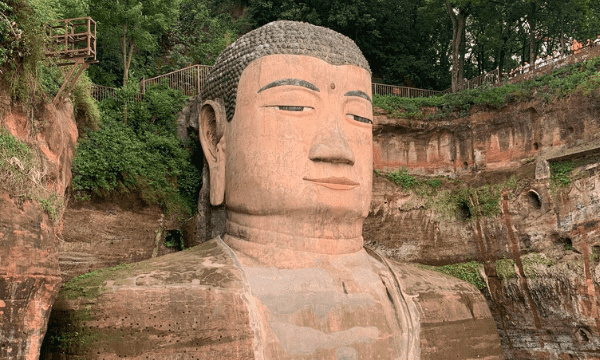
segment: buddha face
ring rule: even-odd
[[[252,62],[244,71],[239,81],[235,116],[225,127],[226,153],[226,203],[229,210],[257,215],[282,214],[297,212],[321,213],[328,212],[340,216],[366,217],[369,209],[372,180],[372,112],[370,75],[366,70],[352,65],[336,66],[314,57],[293,55],[270,55]]]
[[[220,144],[224,163],[223,180],[225,184],[225,202],[229,212],[252,215],[298,217],[331,223],[363,219],[368,215],[372,185],[372,121],[371,80],[368,71],[353,65],[336,66],[314,57],[295,55],[269,55],[253,61],[243,72],[238,85],[235,114],[231,122],[224,124],[224,132]],[[324,230],[314,236],[333,235]],[[321,224],[320,228],[327,228],[327,224]],[[214,180],[211,176],[211,189]]]

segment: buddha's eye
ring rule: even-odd
[[[308,109],[307,107],[301,106],[278,106],[279,110],[288,111],[303,111],[306,109],[304,108]]]
[[[360,122],[368,124],[372,124],[372,122],[370,119],[355,115],[348,114],[349,117],[354,120]]]

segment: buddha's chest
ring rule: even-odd
[[[244,268],[260,321],[260,344],[267,359],[406,359],[407,334],[402,324],[402,317],[406,316],[400,302],[401,295],[384,269],[377,269],[366,257],[331,264],[323,267],[299,269],[283,269],[256,267]]]

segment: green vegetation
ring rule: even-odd
[[[0,189],[6,191],[13,197],[20,201],[31,199],[39,202],[42,207],[48,214],[53,221],[57,220],[58,214],[62,211],[64,204],[64,198],[49,190],[46,185],[44,177],[43,163],[40,155],[34,151],[23,142],[16,138],[5,129],[0,127]]]
[[[11,1],[0,1],[0,44],[0,81],[6,85],[13,100],[21,104],[28,114],[33,114],[32,119],[41,112],[41,103],[50,102],[56,94],[64,80],[65,71],[69,71],[68,67],[58,68],[52,59],[47,59],[44,54],[48,40],[43,27],[43,23],[63,16],[57,11],[58,5],[57,0],[50,1],[34,0],[13,0]],[[85,71],[77,82],[71,93],[71,99],[74,103],[75,115],[80,131],[86,128],[95,128],[99,118],[97,106],[89,91],[91,83]]]
[[[439,266],[418,265],[423,269],[436,271],[447,275],[452,276],[467,282],[473,285],[477,288],[481,290],[486,288],[486,284],[481,274],[483,270],[483,265],[475,261],[469,261],[471,262],[453,264],[449,265]]]
[[[388,180],[397,184],[398,185],[408,189],[414,187],[417,183],[415,177],[409,174],[407,168],[402,168],[398,170],[386,173],[385,175]]]
[[[595,58],[588,61],[568,66],[549,74],[516,84],[506,84],[497,87],[483,86],[476,89],[465,90],[455,94],[448,94],[425,98],[404,98],[392,96],[382,96],[374,95],[373,104],[389,112],[394,117],[425,119],[434,119],[452,116],[467,116],[470,108],[477,105],[499,108],[512,102],[525,101],[535,99],[548,103],[576,92],[589,96],[595,94],[600,87],[600,58]],[[425,108],[434,108],[436,111],[423,111]]]
[[[585,175],[587,172],[582,169],[575,171],[576,169],[581,168],[589,164],[596,163],[600,160],[599,156],[589,156],[591,157],[580,158],[571,160],[555,161],[549,162],[551,187],[554,194],[558,187],[559,188],[568,187],[572,182],[574,178],[579,178]]]
[[[549,258],[545,255],[540,253],[531,253],[521,256],[521,261],[523,265],[523,270],[527,279],[535,279],[543,269],[551,267],[557,264],[557,260]],[[498,276],[501,280],[506,281],[514,278],[517,276],[515,264],[514,260],[505,258],[496,261],[496,269]]]
[[[448,275],[452,276],[472,284],[481,290],[487,286],[482,274],[484,265],[476,261],[440,266],[433,266],[418,264],[419,268],[436,271]],[[543,269],[557,265],[557,260],[548,258],[544,254],[536,253],[530,253],[521,257],[524,272],[526,277],[530,279],[535,279]],[[499,278],[505,283],[509,280],[513,279],[517,276],[515,264],[515,260],[504,258],[495,261],[496,272]]]
[[[496,260],[496,271],[498,276],[501,280],[506,281],[515,278],[517,274],[515,268],[515,261],[511,259],[504,258],[502,259]]]
[[[95,298],[99,295],[103,285],[108,278],[113,278],[115,270],[128,269],[132,265],[126,264],[120,264],[114,267],[96,270],[91,272],[80,275],[70,280],[64,284],[61,290],[60,295],[61,298],[72,299],[76,299],[80,297],[91,298]]]
[[[470,220],[480,217],[490,217],[498,215],[501,211],[501,204],[500,200],[502,189],[513,189],[517,187],[517,178],[513,175],[506,181],[496,184],[489,184],[474,188],[462,185],[459,179],[449,179],[443,176],[421,180],[410,174],[406,168],[401,168],[395,171],[389,172],[375,171],[376,176],[384,176],[390,181],[400,186],[407,191],[411,191],[422,200],[421,206],[426,209],[434,209],[439,213],[445,216],[452,217],[456,216],[463,220]]]
[[[167,214],[175,215],[181,219],[190,217],[195,212],[198,193],[201,182],[201,170],[193,163],[194,155],[198,156],[200,150],[199,143],[192,141],[185,143],[176,137],[176,116],[188,99],[178,91],[170,89],[165,85],[157,85],[147,90],[142,102],[130,102],[128,108],[128,123],[122,123],[121,102],[111,99],[105,99],[101,104],[101,122],[99,130],[90,132],[79,142],[72,168],[73,174],[72,189],[80,199],[88,198],[94,193],[101,196],[106,196],[112,192],[120,193],[138,192],[146,202],[159,205]]]

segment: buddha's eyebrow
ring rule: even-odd
[[[261,88],[258,92],[259,93],[263,91],[274,87],[287,85],[298,86],[304,87],[317,92],[321,91],[314,85],[304,80],[291,78],[287,79],[283,79],[274,81]]]
[[[344,96],[354,96],[366,99],[367,100],[370,102],[372,102],[371,98],[365,93],[363,91],[357,90],[353,90],[355,91],[350,91],[344,94]]]

